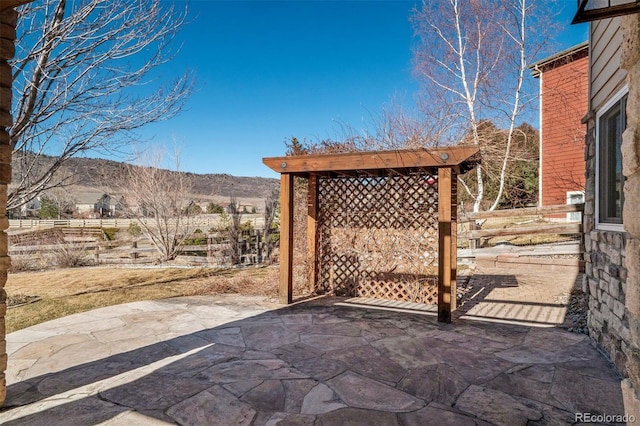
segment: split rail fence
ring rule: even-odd
[[[545,241],[544,236],[559,235],[582,241],[582,235],[583,229],[581,219],[584,208],[584,203],[578,204],[567,204],[527,208],[468,213],[461,217],[459,221],[461,228],[459,235],[459,241],[467,240],[469,249],[480,249],[486,241],[500,237],[517,237],[528,236],[532,242],[536,238],[540,243]]]
[[[27,230],[38,229],[61,228],[127,228],[133,223],[138,223],[146,219],[110,218],[99,218],[96,219],[9,219],[9,230]],[[199,215],[188,219],[191,226],[206,229],[218,226],[223,222],[219,214],[212,214],[210,215]],[[264,227],[264,219],[262,215],[258,214],[242,214],[242,222],[249,221],[255,229]]]
[[[67,255],[82,258],[82,264],[136,264],[153,263],[156,258],[156,251],[151,242],[143,238],[132,240],[106,240],[102,228],[65,228],[48,230],[42,235],[19,234],[9,236],[9,253],[15,264],[39,263],[43,266],[55,265],[57,256]],[[179,260],[194,264],[204,264],[220,266],[234,264],[249,264],[270,263],[276,260],[272,255],[277,252],[278,243],[277,233],[268,238],[274,238],[270,244],[265,243],[263,230],[255,229],[243,232],[237,242],[231,242],[223,232],[207,233],[195,233],[189,236],[179,249]]]

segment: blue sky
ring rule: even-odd
[[[292,136],[314,140],[339,136],[341,123],[360,129],[394,99],[410,107],[419,86],[412,76],[412,58],[413,32],[409,19],[415,1],[222,1],[190,0],[189,5],[192,22],[182,30],[177,40],[184,45],[178,56],[160,72],[167,76],[180,74],[186,66],[196,72],[197,87],[183,112],[171,120],[149,126],[140,133],[155,144],[171,146],[174,142],[181,148],[181,163],[184,170],[196,173],[226,173],[234,175],[276,177],[261,161],[262,157],[284,155],[286,141]],[[565,49],[587,39],[587,25],[569,26],[575,3],[567,1],[568,7],[557,17],[566,29],[558,38],[557,50]]]

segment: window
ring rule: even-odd
[[[622,134],[626,127],[626,108],[627,94],[623,96],[614,98],[613,103],[609,103],[602,114],[598,118],[598,148],[597,175],[598,188],[597,192],[598,200],[598,222],[602,224],[622,224],[622,209],[624,201],[624,195],[623,191],[624,179],[622,172],[622,157],[621,152]]]

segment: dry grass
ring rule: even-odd
[[[31,304],[7,309],[6,326],[7,332],[12,332],[29,326],[60,317],[101,307],[136,301],[182,296],[230,293],[275,297],[277,293],[278,271],[277,266],[240,269],[189,268],[112,268],[103,267],[60,269],[37,272],[29,272],[9,274],[5,289],[9,297],[17,297],[21,295],[40,296],[41,300]]]

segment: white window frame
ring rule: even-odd
[[[595,223],[596,230],[609,231],[624,232],[624,225],[621,223],[619,224],[600,222],[600,118],[611,110],[629,91],[628,86],[625,86],[606,102],[599,110],[596,115],[596,122],[595,151],[596,155],[595,168],[595,195],[594,199]]]
[[[566,191],[566,204],[575,204],[584,203],[585,199],[585,195],[584,191]],[[581,212],[571,212],[566,214],[566,222],[582,222],[582,216]],[[573,202],[572,198],[577,195],[581,196],[581,201],[577,202],[578,203]]]

